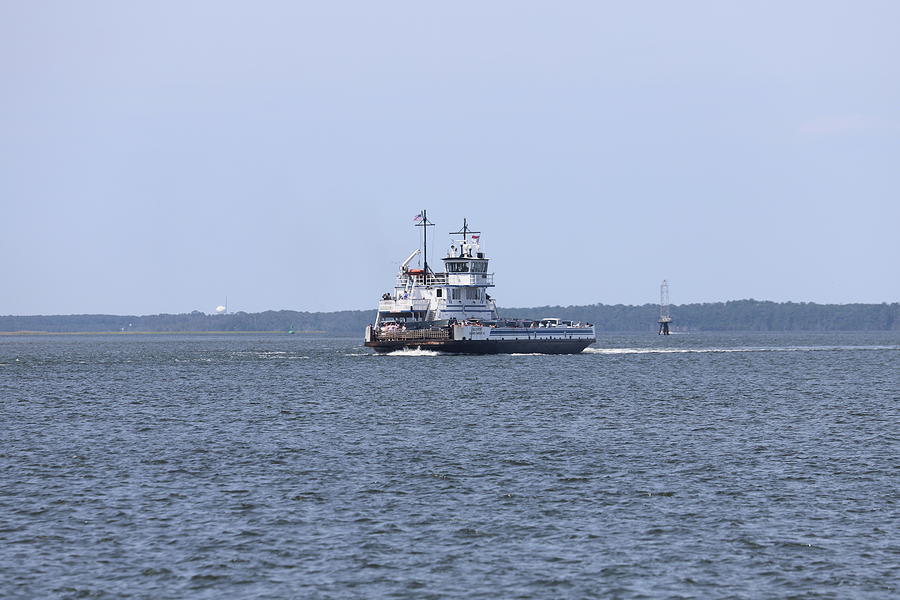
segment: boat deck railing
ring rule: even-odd
[[[405,274],[399,275],[396,279],[396,287],[405,287],[410,279],[413,285],[447,285],[447,273],[430,273],[427,277],[423,274]]]
[[[450,339],[451,333],[449,328],[435,328],[411,330],[399,330],[377,331],[373,332],[373,339],[381,341],[404,341],[427,340],[445,340]]]
[[[395,287],[401,288],[407,286],[411,279],[412,285],[419,286],[441,286],[449,284],[448,273],[430,273],[427,277],[422,274],[404,274],[397,277],[395,283]],[[488,286],[493,284],[494,278],[493,273],[453,273],[452,275],[456,276],[454,285]]]

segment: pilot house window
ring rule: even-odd
[[[478,288],[466,288],[466,298],[470,300],[476,300],[480,299],[480,294]]]
[[[447,262],[447,271],[451,273],[464,273],[469,272],[468,263],[464,262]]]

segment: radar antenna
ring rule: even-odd
[[[450,232],[450,235],[455,235],[462,234],[465,242],[469,234],[480,234],[480,231],[474,231],[468,228],[467,219],[464,218],[463,226],[460,231]]]
[[[670,335],[669,324],[672,320],[669,311],[669,290],[667,280],[663,280],[660,287],[660,315],[658,321],[659,326],[658,335]]]

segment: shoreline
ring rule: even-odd
[[[238,335],[271,334],[288,335],[301,334],[324,335],[327,331],[311,330],[296,331],[292,334],[281,330],[230,331],[225,330],[205,331],[81,331],[63,332],[22,330],[21,331],[0,331],[0,336],[35,336],[54,335],[73,336],[86,335],[151,335]]]

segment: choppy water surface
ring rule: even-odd
[[[872,334],[605,336],[597,346],[578,356],[448,356],[419,351],[372,356],[354,340],[311,340],[293,336],[249,337],[96,336],[0,337],[0,598],[388,598],[787,597],[882,598],[900,595],[900,496],[900,333]]]

